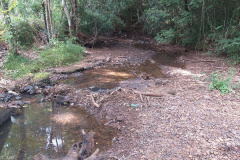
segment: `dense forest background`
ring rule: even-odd
[[[1,40],[6,42],[10,51],[16,54],[19,49],[24,49],[36,43],[40,43],[50,47],[54,47],[64,44],[72,45],[76,43],[85,44],[90,41],[94,42],[97,36],[103,35],[108,36],[119,35],[127,33],[135,33],[152,36],[157,42],[162,43],[168,42],[203,50],[207,53],[222,54],[232,59],[235,64],[239,63],[240,57],[240,0],[40,0],[0,0],[1,5],[0,12],[0,30]],[[45,52],[45,56],[49,55]],[[79,48],[74,49],[79,50]]]

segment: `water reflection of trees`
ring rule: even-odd
[[[10,131],[8,135],[1,154],[0,159],[8,160],[9,159],[20,160],[28,158],[28,159],[40,153],[56,158],[61,157],[67,154],[68,150],[73,143],[77,142],[81,138],[80,134],[80,127],[85,129],[87,133],[92,130],[100,133],[96,133],[96,140],[99,144],[103,146],[111,144],[111,140],[115,132],[109,127],[101,125],[99,125],[97,121],[94,117],[89,115],[85,110],[77,108],[61,107],[54,103],[32,103],[29,107],[25,107],[21,115],[12,118],[12,126]],[[72,120],[68,123],[57,123],[50,118],[56,115],[72,115],[76,116],[77,121],[72,121]]]

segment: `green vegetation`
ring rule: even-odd
[[[35,74],[33,79],[35,80],[33,81],[38,81],[42,80],[49,79],[50,73],[48,72],[40,72]]]
[[[228,72],[230,73],[228,74],[224,73],[222,74],[221,75],[219,71],[217,71],[211,75],[211,82],[210,87],[209,85],[210,90],[216,89],[220,91],[221,91],[222,94],[226,94],[230,92],[231,92],[231,91],[233,87],[232,81],[232,77],[234,74],[234,70],[232,70]],[[235,86],[236,88],[236,83]]]
[[[11,54],[9,56],[7,61],[4,66],[5,70],[7,70],[8,74],[15,78],[32,75],[38,72],[41,72],[48,68],[56,66],[59,66],[68,65],[77,61],[81,60],[83,57],[84,52],[84,48],[76,44],[69,43],[57,42],[55,46],[50,48],[46,49],[40,53],[40,57],[34,60],[30,60],[27,58],[22,56]],[[37,79],[42,76],[44,77],[48,74],[44,73],[40,73],[35,75],[34,79]]]
[[[28,61],[30,62],[20,63],[25,69],[11,72],[17,72],[16,76],[31,72],[52,66],[65,65],[72,63],[75,54],[76,46],[68,42],[74,37],[76,42],[80,45],[92,38],[101,35],[124,34],[129,31],[133,35],[137,33],[147,34],[153,37],[160,43],[173,43],[198,49],[204,50],[204,52],[219,55],[224,55],[230,59],[236,65],[240,63],[240,0],[234,0],[174,0],[96,0],[92,1],[84,0],[73,0],[69,1],[65,0],[58,1],[42,0],[41,1],[31,0],[27,1],[23,0],[0,0],[0,39],[5,41],[8,44],[10,53],[15,55],[10,55],[9,59],[15,59],[18,61]],[[42,52],[41,56],[37,62],[33,62],[16,56],[19,49],[32,47],[34,43],[48,46],[52,41],[65,41],[69,45],[67,48],[59,46],[52,47]],[[69,55],[61,53],[64,49]],[[33,63],[31,69],[27,63]],[[13,68],[9,63],[4,66],[10,66]]]
[[[17,21],[13,24],[14,28],[14,34],[16,35],[15,37],[18,44],[18,46],[29,46],[34,43],[34,33],[35,35],[33,27],[28,22],[24,21]]]

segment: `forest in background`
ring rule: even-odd
[[[224,55],[231,59],[234,64],[239,64],[240,58],[240,0],[138,0],[40,0],[0,0],[1,5],[0,12],[0,31],[1,41],[4,41],[8,46],[10,53],[4,67],[11,70],[17,69],[11,62],[18,61],[22,64],[31,63],[31,66],[24,66],[28,69],[12,74],[16,77],[29,73],[33,73],[47,67],[66,65],[82,58],[84,49],[79,45],[94,44],[96,37],[101,35],[106,36],[121,35],[127,33],[136,33],[151,36],[159,43],[172,43],[202,50],[206,53],[211,54]],[[19,56],[18,51],[28,49],[29,47],[41,52],[40,57],[35,61]],[[45,45],[44,49],[40,49],[37,44]]]

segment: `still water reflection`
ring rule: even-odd
[[[0,139],[4,144],[0,156],[1,160],[26,160],[31,159],[36,155],[40,153],[47,155],[53,158],[58,158],[64,156],[68,151],[68,150],[73,143],[78,142],[81,138],[80,129],[85,129],[86,132],[93,131],[95,132],[95,136],[96,148],[103,150],[111,147],[111,142],[113,138],[117,134],[115,130],[100,123],[92,116],[87,113],[83,108],[74,108],[59,106],[52,102],[37,103],[42,98],[38,95],[37,97],[31,98],[32,104],[24,108],[21,115],[16,117],[12,117],[12,124],[10,121],[10,125],[6,125],[4,131],[0,133]],[[5,131],[8,129],[9,133]],[[3,142],[5,137],[5,143]]]

